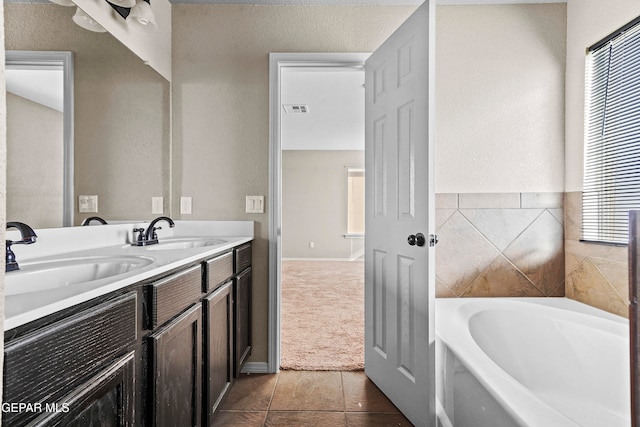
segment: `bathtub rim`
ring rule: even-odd
[[[531,304],[541,306],[543,311],[552,310],[563,310],[573,312],[572,314],[592,316],[595,323],[609,320],[628,328],[628,319],[604,311],[565,297],[500,297],[496,298],[477,297],[473,298],[437,298],[435,319],[436,339],[449,350],[482,385],[485,389],[520,426],[541,426],[550,425],[579,426],[579,424],[555,408],[544,402],[526,387],[508,374],[481,349],[474,339],[468,326],[468,321],[474,314],[489,308],[504,308],[504,303]],[[443,368],[441,360],[436,359],[436,367],[440,372]]]

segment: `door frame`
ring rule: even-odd
[[[269,53],[269,121],[270,125],[269,138],[269,199],[269,300],[268,323],[268,358],[266,370],[269,373],[278,373],[280,368],[281,342],[280,336],[281,326],[281,241],[282,199],[281,195],[282,183],[281,140],[281,73],[283,68],[298,67],[364,67],[365,60],[369,57],[371,53],[325,53],[300,52],[296,53]]]

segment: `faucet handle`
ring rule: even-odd
[[[19,266],[16,259],[15,253],[12,251],[11,246],[14,242],[10,240],[6,240],[5,266],[5,272],[14,271],[19,270]]]
[[[162,229],[162,227],[152,227],[152,234],[151,239],[153,240],[157,240],[158,238],[156,231]]]
[[[146,240],[146,237],[144,233],[145,229],[141,227],[142,228],[134,228],[133,231],[134,233],[138,232],[139,233],[136,240],[139,242],[142,242]]]

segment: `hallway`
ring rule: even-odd
[[[312,371],[282,371],[278,374],[258,374],[242,375],[235,382],[216,414],[213,423],[216,427],[259,427],[266,426],[317,427],[413,426],[362,372]]]

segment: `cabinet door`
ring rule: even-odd
[[[99,425],[103,427],[125,427],[134,425],[134,389],[135,385],[134,364],[135,351],[130,353],[120,358],[106,368],[99,374],[92,378],[60,401],[46,408],[49,412],[36,419],[29,425],[38,426],[49,426],[82,427],[92,425]]]
[[[205,424],[210,426],[213,413],[231,384],[233,373],[233,307],[232,295],[233,282],[229,281],[204,299],[205,327],[205,364],[205,393],[204,400],[206,407],[205,412],[206,420]]]
[[[38,403],[44,407],[48,404],[54,404],[74,390],[110,363],[119,355],[124,353],[127,347],[137,339],[136,316],[137,296],[135,292],[128,292],[51,324],[32,331],[23,336],[5,343],[4,352],[4,369],[3,404]],[[8,426],[23,425],[37,416],[39,411],[2,412],[2,424]]]
[[[251,352],[251,303],[252,283],[251,268],[248,268],[238,275],[235,280],[234,295],[234,322],[235,326],[234,363],[234,377],[238,376],[244,364],[248,358]]]
[[[173,427],[178,426],[201,426],[202,340],[202,308],[200,302],[190,308],[166,325],[150,336],[150,349],[151,373],[153,377],[151,407],[152,425]]]

